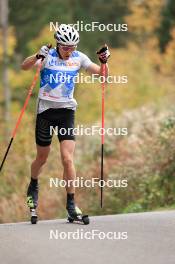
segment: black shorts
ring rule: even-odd
[[[76,111],[69,109],[65,108],[55,109],[51,108],[39,114],[37,114],[36,122],[35,135],[36,144],[42,146],[48,146],[50,145],[52,140],[53,134],[56,134],[60,142],[64,140],[75,140],[75,137],[73,133],[74,126],[75,112]]]

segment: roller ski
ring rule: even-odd
[[[32,208],[30,208],[31,220],[31,224],[37,224],[38,218],[37,214],[36,209]]]
[[[68,213],[68,218],[66,219],[70,222],[68,223],[73,223],[74,221],[79,223],[83,223],[84,225],[88,225],[90,221],[89,222],[89,218],[88,215],[83,215],[80,209],[76,206],[73,210],[71,209],[67,209]]]
[[[82,224],[88,225],[89,223],[89,219],[88,215],[83,215],[80,209],[76,206],[75,207],[74,197],[74,193],[68,193],[67,196],[67,203],[66,207],[68,214],[67,220],[71,223],[75,222],[73,221],[80,223],[84,223]]]
[[[30,210],[31,220],[31,224],[36,224],[38,220],[37,212],[36,210],[38,203],[38,185],[37,181],[33,180],[32,180],[29,185],[27,192],[27,204]]]

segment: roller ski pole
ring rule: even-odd
[[[12,133],[12,135],[6,151],[4,155],[3,159],[0,165],[0,174],[2,170],[7,157],[12,144],[17,132],[17,130],[20,124],[25,111],[28,104],[34,88],[36,84],[37,80],[39,76],[40,70],[41,70],[44,58],[45,57],[41,57],[41,62],[38,67],[35,75],[34,76],[32,83],[30,87],[25,101],[22,109],[19,116],[14,129]],[[50,49],[52,46],[53,45],[49,44],[46,46]]]
[[[83,215],[80,209],[76,206],[76,207],[72,209],[73,208],[67,208],[68,213],[68,217],[67,220],[71,223],[75,222],[74,221],[79,223],[83,223],[84,225],[88,225],[90,222],[88,215]]]
[[[30,210],[31,220],[31,224],[37,224],[38,218],[36,209],[38,204],[38,183],[34,182],[36,183],[31,182],[29,185],[27,192],[27,204]]]
[[[102,67],[102,75],[104,78],[104,79],[106,78],[106,74],[107,70],[106,65],[107,61],[110,56],[110,53],[108,49],[108,46],[105,44],[101,49],[96,52],[99,56],[99,59],[101,63]],[[105,82],[107,81],[103,81],[102,84],[102,104],[101,108],[102,110],[101,119],[102,117],[101,126],[102,130],[104,131],[105,125],[104,126],[105,118]],[[104,178],[104,133],[102,133],[101,138],[101,173],[100,178],[102,182]],[[103,187],[101,187],[100,203],[101,207],[102,209],[103,207]]]

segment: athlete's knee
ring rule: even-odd
[[[72,167],[73,165],[73,158],[70,156],[66,156],[64,157],[63,157],[62,161],[64,168],[68,169]]]
[[[47,160],[48,156],[48,154],[38,154],[36,158],[36,162],[40,164],[41,166],[45,164]]]

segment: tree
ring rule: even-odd
[[[16,52],[23,54],[24,57],[29,55],[28,43],[33,39],[37,38],[42,30],[47,26],[49,32],[49,23],[58,21],[60,23],[75,23],[78,21],[83,21],[84,23],[98,22],[104,24],[120,24],[124,23],[124,17],[128,12],[127,4],[129,0],[111,0],[107,2],[104,0],[96,0],[92,1],[82,0],[52,0],[50,4],[47,0],[32,0],[28,1],[18,0],[9,0],[10,14],[9,19],[11,25],[15,26],[18,42]],[[125,42],[127,36],[126,32],[106,31],[108,30],[102,31],[96,30],[93,32],[83,30],[80,33],[81,40],[80,45],[80,50],[82,47],[84,51],[94,55],[97,48],[105,42],[114,47],[122,46]]]
[[[161,12],[165,2],[164,0],[141,0],[143,1],[138,1],[134,3],[131,1],[129,6],[130,8],[130,14],[126,19],[129,25],[129,29],[132,34],[133,38],[141,45],[145,45],[152,38],[157,38],[156,31],[160,24],[161,18]]]
[[[1,0],[0,3],[1,24],[2,28],[2,45],[3,49],[2,60],[3,64],[2,73],[2,80],[4,92],[5,104],[4,113],[4,117],[6,122],[9,122],[10,118],[10,92],[8,76],[8,51],[7,53],[8,47],[8,0]]]
[[[173,0],[168,0],[166,5],[164,9],[162,11],[162,20],[159,28],[158,31],[160,46],[161,51],[164,52],[168,44],[172,39],[171,31],[175,25],[175,1]]]

